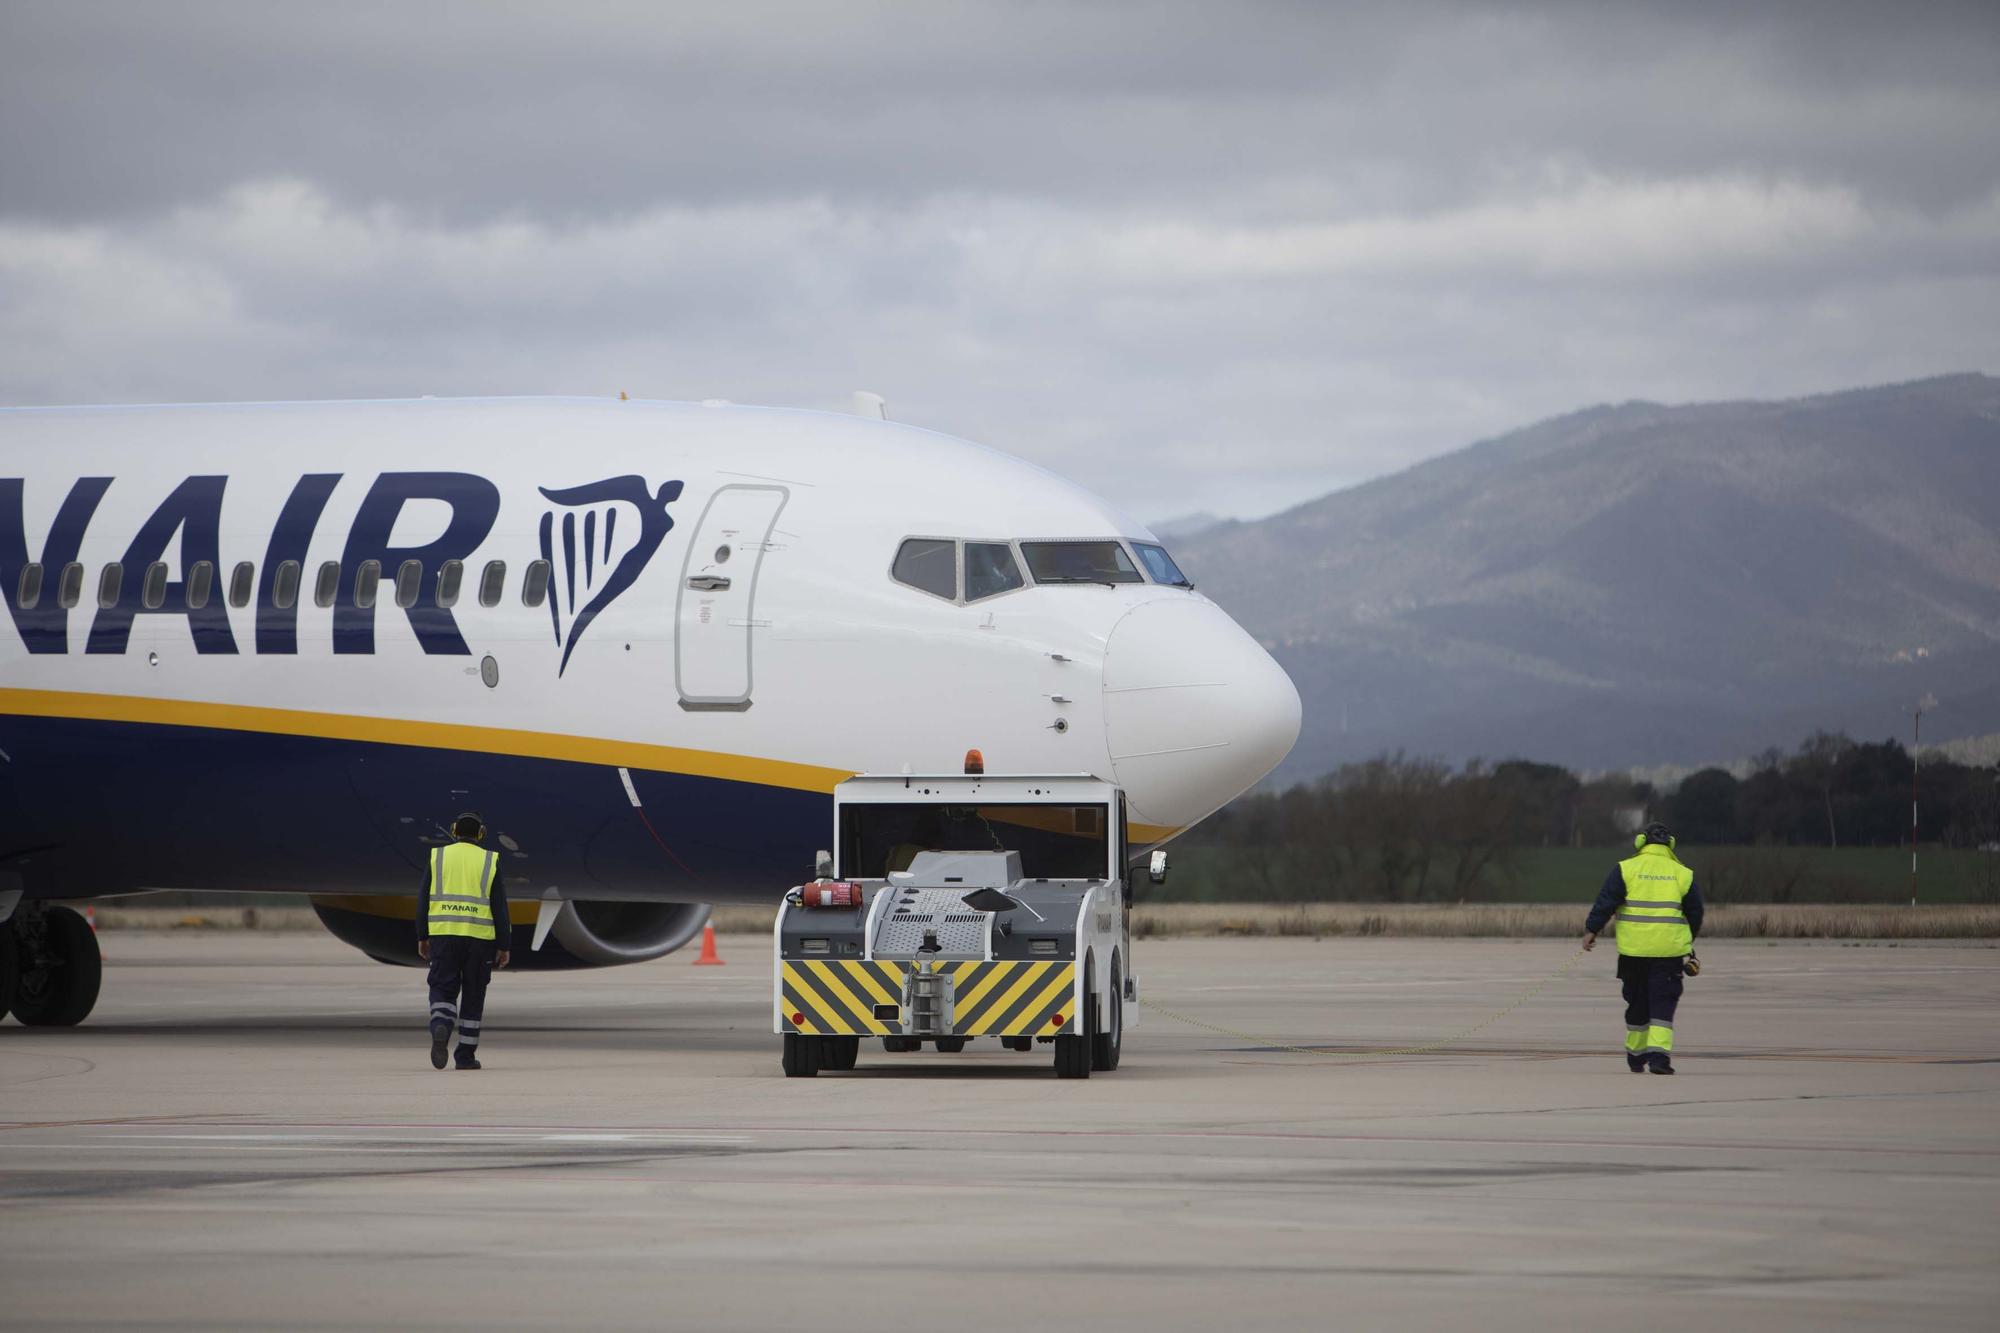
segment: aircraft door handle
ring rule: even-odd
[[[686,586],[690,589],[701,591],[718,591],[730,589],[731,584],[730,577],[711,575],[698,575],[688,578]]]

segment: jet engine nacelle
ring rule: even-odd
[[[607,901],[566,901],[559,904],[531,901],[510,905],[513,927],[511,970],[549,970],[604,967],[651,960],[673,952],[697,937],[711,912],[708,904]],[[314,896],[312,903],[321,921],[335,937],[385,964],[423,966],[416,952],[414,898]],[[549,910],[559,912],[540,950],[531,948],[539,912]]]

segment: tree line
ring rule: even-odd
[[[1820,732],[1788,755],[1774,749],[1757,757],[1747,778],[1722,768],[1705,768],[1689,775],[1663,800],[1670,824],[1691,842],[1837,846],[1907,846],[1910,837],[1913,770],[1909,751],[1897,741],[1855,742],[1843,734]],[[1979,847],[2000,838],[2000,766],[1965,765],[1937,755],[1926,755],[1914,773],[1918,805],[1917,840],[1949,847]]]
[[[1559,847],[1630,848],[1633,833],[1652,819],[1667,822],[1684,848],[1719,849],[1706,857],[1717,889],[1758,880],[1776,898],[1804,891],[1805,860],[1786,849],[1906,846],[1910,833],[1911,757],[1896,740],[1871,743],[1819,732],[1792,751],[1760,754],[1743,777],[1719,767],[1697,770],[1669,791],[1622,774],[1585,778],[1557,765],[1521,760],[1459,765],[1397,753],[1381,755],[1284,790],[1249,793],[1186,835],[1176,846],[1200,867],[1205,896],[1276,901],[1311,899],[1447,901],[1481,897],[1515,876],[1529,849]],[[1920,764],[1920,842],[1962,849],[2000,844],[2000,765],[1978,767],[1927,754]]]

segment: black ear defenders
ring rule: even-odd
[[[464,840],[483,841],[487,833],[487,828],[482,817],[475,812],[466,811],[454,818],[451,827],[452,834]],[[476,825],[476,831],[468,835],[462,831],[461,826],[469,821]]]

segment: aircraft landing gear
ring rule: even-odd
[[[74,1026],[92,1011],[101,987],[101,960],[96,938],[84,916],[67,907],[23,904],[6,927],[0,927],[8,942],[0,947],[0,974],[10,974],[12,983],[11,1003],[6,1006],[22,1024],[32,1026]],[[0,976],[0,998],[7,992],[9,976]]]
[[[4,1019],[11,1010],[16,992],[19,972],[17,947],[14,932],[10,925],[0,923],[0,1019]]]

